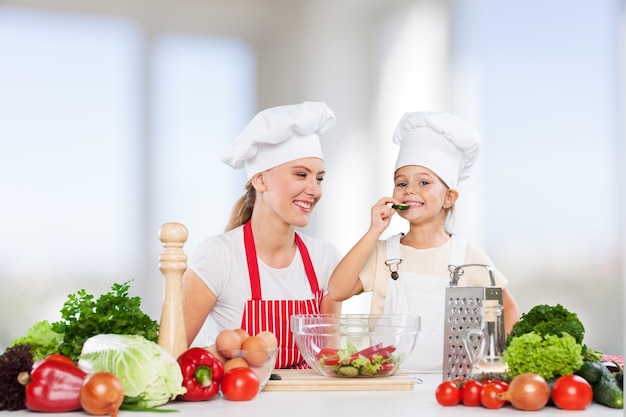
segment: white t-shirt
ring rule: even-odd
[[[217,303],[205,323],[202,333],[206,334],[206,340],[196,340],[202,345],[212,344],[218,332],[224,329],[233,329],[240,328],[245,304],[251,297],[251,291],[243,237],[243,225],[228,232],[207,239],[200,244],[190,257],[188,265],[217,297]],[[310,299],[314,297],[309,284],[299,250],[297,250],[292,262],[288,267],[280,269],[272,268],[258,258],[258,263],[262,296],[264,300],[288,299],[293,300]],[[329,278],[341,258],[340,252],[332,245],[327,242],[298,233],[309,253],[318,281],[319,289],[327,293]]]
[[[412,247],[400,244],[400,256],[402,261],[399,267],[400,272],[405,271],[410,271],[414,273],[439,277],[443,280],[450,281],[450,273],[448,269],[452,247],[451,238],[445,244],[439,247],[424,249],[416,249]],[[385,303],[386,288],[390,274],[389,268],[385,264],[386,257],[386,240],[378,240],[375,248],[370,255],[359,276],[365,292],[372,292],[371,314],[382,314]],[[492,266],[497,287],[505,287],[508,282],[501,272],[497,270],[488,256],[479,248],[467,241],[467,246],[464,264],[486,264]],[[473,286],[484,286],[491,285],[488,272],[483,268],[466,268],[458,283],[458,287]]]

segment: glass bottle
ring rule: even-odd
[[[503,306],[499,304],[497,300],[483,300],[481,310],[481,325],[480,329],[474,328],[468,330],[465,339],[465,345],[472,365],[471,369],[470,378],[475,379],[480,379],[484,378],[497,379],[502,378],[509,368],[503,360],[503,353],[506,347],[503,313]]]

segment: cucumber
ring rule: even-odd
[[[600,379],[603,373],[603,364],[599,361],[583,361],[581,368],[575,373],[582,377],[586,380],[592,385],[596,384]]]
[[[410,206],[407,204],[397,204],[399,205],[394,204],[390,207],[397,210],[407,210]]]
[[[592,386],[593,392],[593,400],[598,403],[605,405],[609,407],[622,409],[624,405],[623,391],[612,374],[607,369],[607,373],[603,373],[598,382]]]
[[[345,366],[340,366],[338,370],[337,369],[337,374],[341,376],[351,377],[355,377],[358,376],[359,372],[357,368],[349,365],[343,365]]]
[[[593,393],[593,401],[600,404],[613,408],[623,408],[624,403],[623,394],[623,390],[616,378],[603,362],[599,361],[583,361],[583,365],[576,373],[589,382],[592,387]]]

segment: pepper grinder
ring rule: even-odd
[[[182,249],[184,244],[188,237],[188,230],[183,224],[171,222],[163,224],[159,231],[159,236],[164,248],[159,258],[159,268],[164,278],[164,292],[158,338],[157,343],[163,348],[177,358],[188,348],[183,314],[182,289],[182,276],[187,267],[187,257]]]

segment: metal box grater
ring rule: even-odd
[[[446,288],[444,326],[443,355],[443,380],[451,380],[468,377],[471,373],[472,365],[466,350],[464,339],[468,328],[481,328],[481,306],[483,300],[498,300],[498,304],[502,304],[502,288],[496,286],[492,266],[481,264],[466,264],[458,266],[450,266],[451,276],[450,288]],[[466,267],[483,267],[488,271],[491,285],[486,287],[458,287],[458,282]],[[479,349],[480,339],[468,340],[468,347],[475,350]]]

